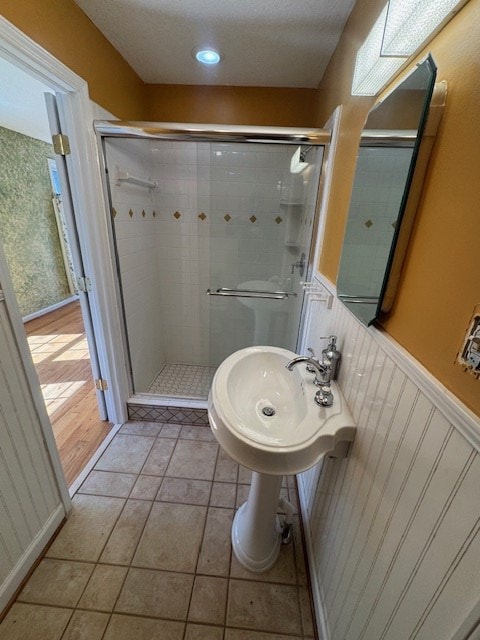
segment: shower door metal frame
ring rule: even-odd
[[[186,123],[171,123],[137,122],[110,120],[94,120],[95,131],[102,137],[142,138],[147,139],[160,139],[176,141],[211,142],[245,142],[267,144],[277,143],[282,144],[322,146],[329,145],[332,133],[328,130],[314,128],[310,129],[300,128],[248,126],[232,125],[218,125]]]
[[[322,176],[325,168],[328,147],[331,141],[331,129],[251,126],[184,123],[139,122],[114,120],[94,120],[94,128],[96,133],[103,180],[104,196],[111,212],[112,203],[107,178],[104,140],[110,138],[122,138],[200,142],[226,142],[268,144],[285,144],[294,146],[307,145],[314,147],[323,147],[324,151],[320,169],[320,181],[318,187],[307,266],[306,280],[310,278],[314,269],[313,261],[317,242],[315,235],[318,219]],[[143,392],[134,393],[133,378],[131,369],[125,372],[129,378],[130,396],[125,401],[139,402],[143,401],[153,405],[173,400],[193,406],[206,405],[206,401],[200,401],[157,396]],[[117,297],[117,305],[123,337],[124,361],[130,363],[130,355],[128,347],[128,337],[119,284],[115,286]],[[300,342],[304,312],[302,307],[297,341],[297,348]],[[111,246],[115,245],[113,225],[108,224]],[[115,249],[112,256],[115,263],[117,254]],[[113,268],[117,271],[118,265],[114,263]]]

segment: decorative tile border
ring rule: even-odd
[[[154,219],[161,215],[154,210],[150,212],[144,209],[138,210],[129,207],[128,216],[136,223],[136,218],[140,217],[143,219],[150,219],[150,214]],[[262,219],[253,214],[249,216],[246,213],[244,218],[254,224]],[[202,211],[195,215],[201,222],[205,222],[210,217],[203,211]],[[176,210],[172,215],[177,222],[186,215],[180,211]],[[278,215],[272,221],[278,225],[282,224],[285,219]],[[111,212],[112,219],[116,217],[119,213],[119,208],[112,207]],[[223,215],[223,219],[228,223],[234,217],[228,212]],[[234,216],[238,222],[242,222],[244,219],[241,215]],[[364,224],[368,227],[374,224],[370,221],[368,221]],[[270,213],[267,217],[267,222],[270,222]],[[307,224],[306,219],[303,224]]]
[[[204,426],[209,424],[207,410],[203,409],[194,409],[186,407],[164,406],[159,406],[139,404],[132,404],[128,403],[127,408],[129,420],[184,424]]]
[[[145,220],[150,219],[150,214],[152,218],[156,218],[157,214],[156,210],[149,211],[144,209],[140,210],[136,210],[132,208],[129,208],[128,212],[125,213],[125,218],[127,215],[135,222],[138,220],[134,219],[140,217]],[[111,215],[114,220],[118,216],[123,219],[124,215],[122,213],[120,209],[122,205],[117,205],[117,207],[112,206],[111,211]]]

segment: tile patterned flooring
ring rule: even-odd
[[[1,640],[207,640],[313,640],[315,635],[298,516],[295,515],[293,543],[282,547],[279,559],[273,568],[264,574],[252,574],[239,565],[231,551],[230,532],[234,511],[247,497],[251,473],[236,463],[219,448],[208,427],[139,422],[125,424],[112,441],[73,499],[73,512],[24,587],[0,627]],[[294,477],[286,477],[281,491],[296,507],[297,499]]]
[[[208,395],[212,381],[216,368],[205,366],[186,364],[166,363],[159,373],[148,391],[148,393],[174,397],[185,397],[197,399],[206,399]]]

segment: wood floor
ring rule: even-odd
[[[47,409],[52,425],[62,464],[69,487],[106,436],[112,425],[107,421],[100,420],[84,327],[79,304],[77,300],[60,309],[28,322],[24,325],[33,359],[40,382]]]

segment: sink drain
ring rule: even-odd
[[[274,415],[275,415],[275,411],[273,407],[265,406],[262,410],[263,415],[270,417]]]

